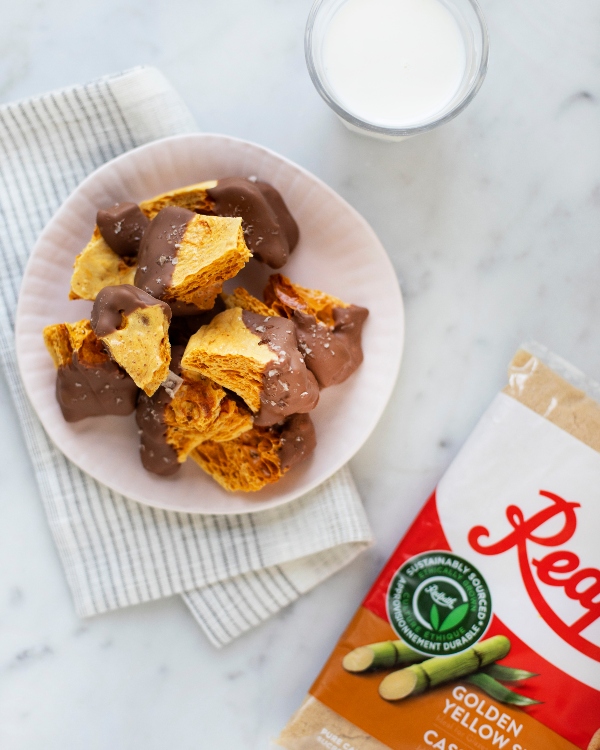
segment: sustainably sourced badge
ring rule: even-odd
[[[482,638],[486,631],[492,615],[491,594],[483,576],[470,562],[455,554],[443,551],[430,551],[415,556],[406,561],[393,577],[387,595],[387,608],[390,624],[397,635],[415,650],[425,655],[450,655],[464,651]]]

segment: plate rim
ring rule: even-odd
[[[405,347],[405,313],[403,295],[397,275],[387,251],[374,230],[364,217],[335,190],[307,169],[288,158],[269,148],[245,139],[225,134],[209,132],[192,132],[159,138],[129,150],[100,165],[82,180],[69,194],[47,222],[33,246],[24,271],[20,287],[15,318],[15,345],[18,371],[27,397],[32,409],[53,446],[86,475],[129,500],[146,506],[163,510],[200,515],[235,515],[265,512],[296,501],[327,481],[344,466],[352,460],[370,437],[377,426],[388,404],[396,385]],[[283,499],[273,498],[260,502],[254,493],[249,493],[249,507],[243,510],[237,509],[212,511],[179,507],[175,504],[157,504],[155,500],[150,501],[127,496],[81,466],[57,444],[36,408],[27,378],[23,374],[23,338],[21,334],[24,325],[23,300],[21,292],[25,286],[35,258],[43,256],[42,250],[47,232],[58,222],[63,214],[69,211],[70,204],[87,185],[94,182],[102,173],[109,171],[118,163],[173,142],[203,140],[211,138],[231,142],[260,151],[302,173],[344,206],[372,237],[379,248],[382,261],[386,263],[395,288],[398,307],[398,345],[386,392],[359,446],[344,460],[333,463],[326,476],[314,480],[296,494]]]

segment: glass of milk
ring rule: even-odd
[[[487,70],[488,52],[488,35],[484,18],[476,0],[315,0],[306,26],[305,51],[309,73],[320,95],[350,129],[383,139],[398,140],[424,132],[449,121],[465,108],[481,87]]]

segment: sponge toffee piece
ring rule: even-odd
[[[123,202],[115,205],[108,209],[97,211],[97,227],[106,244],[119,256],[124,257],[137,255],[142,237],[149,223],[148,219],[137,204],[129,202]]]
[[[190,338],[183,359],[183,367],[204,375],[237,394],[256,415],[255,425],[270,426],[295,413],[306,413],[316,406],[319,396],[318,383],[306,367],[298,349],[295,328],[289,320],[275,316],[265,316],[236,307],[222,312]]]
[[[84,320],[74,324],[60,324],[47,327],[44,331],[45,342],[57,367],[56,397],[66,422],[75,422],[88,417],[108,415],[125,416],[131,414],[135,407],[138,388],[127,373],[112,361],[93,332],[88,321]]]
[[[319,390],[315,378],[307,369],[300,354],[295,330],[289,322],[282,318],[269,316],[265,317],[244,309],[242,319],[246,327],[260,339],[259,345],[267,346],[276,355],[276,359],[266,365],[262,377],[262,390],[260,396],[261,406],[254,423],[259,426],[269,426],[292,414],[309,412],[316,406],[319,398]]]
[[[252,295],[242,287],[238,287],[230,294],[222,293],[220,297],[224,306],[228,309],[238,307],[244,310],[248,310],[266,317],[275,315],[277,314],[263,302]]]
[[[298,227],[278,191],[266,182],[254,181],[239,177],[219,179],[216,186],[207,190],[207,194],[212,203],[212,213],[218,216],[241,217],[246,242],[254,257],[273,268],[281,268],[287,261],[290,253],[298,243],[299,235]]]
[[[293,312],[292,319],[296,325],[299,347],[303,354],[307,366],[315,376],[321,388],[342,383],[359,367],[363,360],[361,341],[362,326],[368,315],[367,308],[352,305],[346,308],[338,307],[333,308],[334,324],[332,328],[321,323],[313,316],[297,310]]]
[[[70,299],[85,299],[94,300],[103,287],[129,283],[133,283],[137,255],[141,239],[150,221],[136,203],[123,202],[105,210],[98,210],[97,215],[97,223],[90,241],[76,258],[71,282]]]
[[[363,360],[361,340],[363,324],[368,316],[368,309],[354,305],[349,305],[334,297],[317,290],[308,289],[292,283],[284,276],[274,273],[270,278],[265,291],[265,302],[277,313],[293,320],[296,327],[299,347],[304,356],[307,367],[311,370],[322,388],[342,383],[356,370]]]
[[[108,245],[96,227],[92,237],[87,245],[75,259],[69,299],[79,299],[94,300],[99,292],[103,287],[129,283],[133,283],[136,259],[130,256],[122,257],[116,254]]]
[[[92,309],[91,324],[96,334],[109,351],[113,359],[130,374],[136,384],[151,396],[167,376],[171,357],[168,333],[171,311],[168,305],[131,285],[117,285],[103,288],[99,293]]]
[[[171,311],[168,305],[156,299],[150,295],[132,285],[120,285],[103,288],[94,302],[91,317],[91,326],[98,337],[105,337],[121,328],[125,318],[137,310],[153,306],[160,306],[169,321],[171,317]]]
[[[281,444],[278,430],[272,427],[255,427],[234,440],[218,443],[214,441],[208,441],[201,444],[191,453],[191,458],[208,474],[227,491],[255,492],[270,484],[278,481],[282,475],[279,455]]]
[[[250,258],[250,252],[244,241],[241,225],[241,219],[199,215],[183,207],[168,206],[157,213],[145,233],[140,249],[138,265],[134,281],[135,285],[158,299],[163,299],[171,304],[175,315],[197,314],[198,311],[211,309],[224,281],[236,275]]]
[[[163,387],[150,397],[141,392],[137,406],[136,419],[140,432],[140,454],[143,465],[150,472],[165,476],[175,473],[193,449],[206,440],[218,441],[236,439],[241,434],[251,429],[253,421],[250,411],[232,398],[218,385],[200,375],[195,375],[181,370],[181,359],[184,349],[181,345],[173,348],[172,370],[183,377],[183,383],[173,398]]]
[[[134,411],[138,389],[132,379],[114,362],[107,357],[105,361],[94,365],[80,359],[75,352],[72,363],[58,369],[56,384],[56,397],[66,422],[75,422],[88,417],[108,415],[127,416]]]
[[[270,484],[278,481],[289,469],[308,458],[316,446],[316,439],[312,422],[308,414],[298,414],[287,418],[283,423],[267,427],[254,427],[235,438],[226,442],[207,441],[199,445],[191,454],[194,461],[227,491],[255,492]]]

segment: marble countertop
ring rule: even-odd
[[[520,341],[535,338],[594,377],[600,378],[598,319],[600,315],[600,56],[598,52],[600,6],[592,0],[527,0],[481,1],[491,29],[491,62],[487,81],[469,109],[443,129],[395,145],[348,133],[315,93],[303,63],[303,28],[311,0],[158,1],[22,0],[4,4],[0,32],[0,100],[8,101],[147,62],[161,68],[187,101],[202,129],[243,137],[273,148],[316,173],[360,211],[380,235],[401,280],[407,311],[406,347],[399,381],[383,420],[351,464],[375,533],[376,545],[352,565],[257,630],[221,651],[212,649],[178,598],[109,614],[84,622],[77,620],[43,513],[32,470],[5,382],[0,381],[0,745],[3,750],[127,750],[265,749],[295,708],[378,571],[504,379],[507,363]]]

